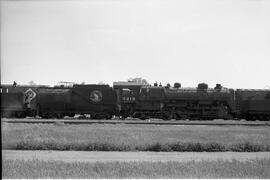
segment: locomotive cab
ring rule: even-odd
[[[139,94],[141,87],[145,86],[145,84],[134,82],[125,82],[119,81],[121,82],[114,82],[113,85],[114,90],[116,91],[117,97],[118,116],[122,117],[123,118],[131,117],[134,112],[136,107],[135,107],[138,102],[139,98]]]

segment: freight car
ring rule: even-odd
[[[235,99],[236,104],[236,108],[238,112],[240,118],[248,120],[270,120],[270,90],[254,89],[237,89],[235,93],[236,101]]]
[[[2,117],[13,117],[22,118],[28,116],[34,116],[33,112],[30,106],[31,101],[35,98],[37,88],[42,86],[18,86],[14,83],[13,85],[1,85],[1,113]]]
[[[4,92],[1,92],[1,117],[6,117],[11,118],[13,117],[22,118],[26,117],[26,109],[24,101],[24,94],[20,92],[15,93],[15,92],[8,93]]]

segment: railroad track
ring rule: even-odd
[[[177,121],[173,120],[169,121],[153,120],[105,120],[77,119],[60,119],[62,120],[54,119],[46,119],[48,120],[40,119],[2,119],[1,122],[8,123],[21,123],[42,124],[52,124],[56,123],[73,124],[132,124],[153,125],[216,125],[220,126],[233,125],[254,126],[270,126],[270,122],[260,121],[251,121],[253,122],[247,121],[235,121],[231,120],[227,121],[220,120],[222,121],[189,121],[183,120]]]

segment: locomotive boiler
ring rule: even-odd
[[[163,112],[169,120],[173,117],[176,119],[229,119],[233,117],[234,113],[234,90],[232,89],[223,88],[220,84],[217,84],[215,88],[208,88],[208,85],[204,83],[200,83],[196,88],[166,88],[164,89],[166,97],[166,102],[164,106]]]
[[[174,119],[178,120],[183,119],[229,119],[235,116],[234,90],[232,89],[223,88],[220,84],[217,84],[215,88],[208,88],[207,84],[203,83],[199,84],[197,88],[183,88],[175,86],[173,87],[165,86],[167,87],[157,86],[147,86],[140,84],[125,83],[115,83],[114,87],[119,93],[120,98],[121,113],[126,116],[143,119],[152,118],[160,118],[166,120]]]

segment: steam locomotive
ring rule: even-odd
[[[195,88],[183,88],[180,83],[175,83],[172,88],[169,84],[165,86],[154,84],[154,86],[133,82],[114,82],[113,86],[92,84],[83,85],[73,84],[69,86],[62,85],[53,87],[43,86],[23,86],[1,85],[1,117],[13,117],[22,118],[27,116],[32,117],[38,116],[42,118],[63,118],[66,116],[73,117],[77,114],[90,116],[93,119],[110,119],[114,116],[124,119],[128,117],[143,119],[156,118],[166,120],[177,119],[175,120],[188,119],[193,120],[230,119],[263,120],[270,120],[270,90],[264,89],[259,90],[247,89],[231,89],[225,88],[218,84],[213,88],[209,88],[207,84],[201,83]]]

